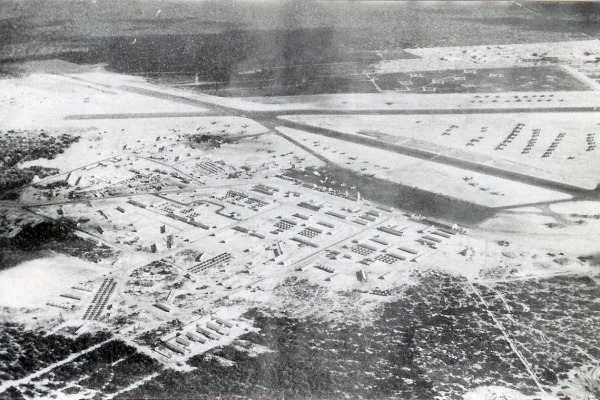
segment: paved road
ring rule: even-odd
[[[119,89],[143,95],[182,103],[208,109],[214,113],[226,115],[239,115],[244,114],[250,118],[257,119],[275,115],[302,115],[306,114],[327,115],[345,114],[352,115],[358,114],[373,115],[402,115],[471,114],[523,113],[590,112],[600,113],[600,106],[570,107],[534,107],[494,108],[485,108],[421,109],[395,109],[391,110],[355,109],[333,109],[329,110],[311,109],[301,109],[283,110],[279,109],[269,110],[247,110],[216,104],[209,101],[212,96],[205,96],[207,100],[200,100],[197,94],[195,97],[171,94],[162,91],[132,86],[121,86]],[[251,101],[246,102],[251,105]]]
[[[64,118],[67,120],[87,120],[110,119],[137,119],[160,118],[170,118],[193,117],[202,117],[206,116],[207,112],[157,112],[153,113],[121,113],[99,114],[77,114],[69,115]]]

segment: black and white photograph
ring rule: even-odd
[[[600,139],[600,2],[567,1],[109,0],[0,0],[0,400],[600,400],[600,152],[595,141]]]

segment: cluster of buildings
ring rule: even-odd
[[[229,335],[234,325],[232,322],[212,315],[210,320],[206,322],[197,322],[192,328],[192,330],[187,330],[182,333],[178,332],[175,336],[170,336],[165,338],[161,341],[161,345],[154,350],[169,360],[173,354],[183,356],[187,355],[191,353],[191,348],[196,344],[204,345],[210,343],[211,341],[216,342]],[[161,347],[168,348],[169,352],[164,351]]]
[[[258,198],[237,190],[228,190],[226,194],[222,197],[216,199],[235,205],[245,207],[257,212],[262,208],[268,206],[269,203]]]
[[[115,280],[111,278],[105,278],[100,287],[96,293],[89,306],[83,316],[83,319],[91,320],[95,320],[99,318],[116,286]]]

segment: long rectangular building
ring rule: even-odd
[[[386,233],[397,236],[403,236],[403,234],[402,230],[406,228],[401,228],[399,229],[391,227],[390,227],[381,226],[377,228],[378,230],[383,232]]]
[[[447,229],[452,231],[457,229],[458,228],[456,224],[453,224],[445,222],[436,218],[430,217],[426,217],[421,220],[423,222],[429,223],[436,226],[436,227],[441,228]]]
[[[305,202],[301,202],[297,204],[299,205],[298,206],[314,211],[319,211],[321,208],[322,207],[313,203]]]
[[[206,343],[206,339],[192,332],[187,332],[186,334],[187,338],[193,341],[201,343],[201,344]]]
[[[171,311],[170,308],[160,303],[154,303],[153,306],[167,313]]]
[[[185,351],[184,349],[169,341],[165,342],[164,343],[165,347],[174,352],[183,355],[185,355]]]
[[[300,238],[296,236],[295,235],[292,239],[292,240],[297,242],[311,247],[317,248],[319,247],[318,245],[314,243]]]
[[[326,211],[325,214],[341,219],[346,219],[347,217],[345,215],[338,213],[334,211]]]
[[[233,258],[231,254],[227,253],[222,253],[218,255],[209,259],[203,261],[196,265],[189,268],[188,271],[194,273],[201,272],[209,268],[220,267],[227,262]]]
[[[214,332],[213,332],[198,325],[196,327],[196,332],[200,333],[207,337],[207,338],[215,340],[219,340],[220,338],[221,337]]]

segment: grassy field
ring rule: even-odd
[[[382,74],[376,77],[376,83],[384,90],[397,90],[402,92],[419,93],[477,93],[546,91],[579,91],[586,90],[590,88],[559,67],[551,66],[527,67],[463,70],[426,71],[419,72]]]

